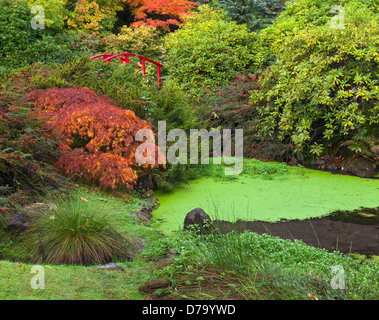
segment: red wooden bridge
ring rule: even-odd
[[[146,77],[146,69],[145,65],[146,61],[151,63],[157,66],[157,76],[158,86],[161,86],[161,83],[160,68],[164,66],[162,64],[158,62],[141,55],[136,54],[127,52],[124,52],[124,53],[113,55],[105,53],[98,55],[92,56],[91,59],[96,59],[102,57],[103,57],[103,62],[106,63],[110,63],[113,59],[118,58],[120,58],[120,64],[124,63],[127,64],[131,61],[129,61],[129,56],[137,57],[141,59],[141,63],[142,67],[138,66],[135,68],[142,68],[142,72],[144,77]]]

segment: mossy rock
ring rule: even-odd
[[[56,208],[55,204],[51,203],[34,203],[29,205],[25,206],[18,212],[14,215],[14,217],[8,222],[7,226],[8,230],[12,232],[24,232],[28,228],[32,221],[34,216],[38,215],[44,212],[51,210],[55,210]]]
[[[375,176],[376,172],[375,163],[372,161],[366,158],[362,157],[354,157],[347,163],[345,167],[346,171],[347,171],[359,177],[364,178],[371,178]]]

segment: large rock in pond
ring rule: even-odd
[[[208,214],[207,214],[200,208],[195,208],[187,214],[184,221],[184,225],[183,230],[187,230],[190,229],[190,226],[198,225],[200,233],[206,234],[210,233],[213,229],[212,222]]]
[[[345,170],[359,177],[364,178],[369,178],[373,177],[376,173],[375,165],[374,162],[366,158],[362,157],[352,157],[345,166]]]

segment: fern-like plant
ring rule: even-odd
[[[379,147],[379,139],[374,137],[375,136],[371,136],[360,134],[356,134],[349,140],[348,140],[341,144],[341,146],[347,146],[350,150],[359,154],[368,159],[376,161],[379,161],[379,156],[377,151],[376,151]]]

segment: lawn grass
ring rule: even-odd
[[[139,284],[144,281],[148,275],[148,264],[144,262],[131,262],[117,263],[117,266],[124,268],[124,271],[98,269],[94,266],[50,265],[43,265],[45,282],[44,289],[33,289],[31,285],[31,281],[34,274],[31,273],[32,264],[21,264],[17,262],[0,261],[0,300],[79,300],[140,300],[144,298],[138,290]]]

